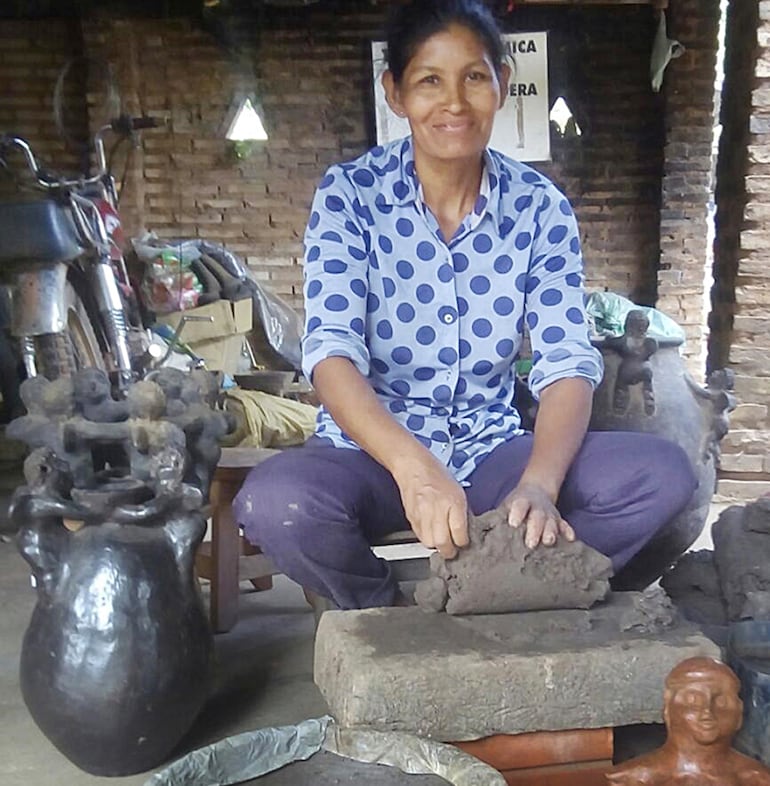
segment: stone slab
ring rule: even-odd
[[[667,674],[680,660],[697,655],[720,657],[719,647],[689,624],[678,620],[667,626],[643,620],[644,597],[639,593],[612,593],[607,601],[589,610],[547,611],[463,617],[426,613],[418,608],[395,608],[326,612],[321,618],[316,637],[314,677],[334,717],[343,726],[368,726],[381,731],[405,731],[444,741],[472,740],[497,734],[606,727],[661,722],[663,683]]]

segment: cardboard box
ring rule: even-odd
[[[237,334],[203,342],[189,343],[190,349],[205,361],[207,369],[213,371],[222,371],[232,376],[238,372],[238,367],[242,345],[246,338],[244,334]]]
[[[252,299],[248,298],[235,302],[220,300],[207,305],[179,312],[157,315],[157,322],[170,326],[175,331],[183,316],[195,318],[185,323],[180,338],[181,342],[192,345],[238,334],[248,333],[252,328]]]

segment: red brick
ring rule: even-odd
[[[593,729],[537,732],[514,735],[497,735],[479,740],[467,742],[457,742],[453,744],[502,772],[581,762],[593,762],[612,758],[613,750],[613,730],[609,728]]]

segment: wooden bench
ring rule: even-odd
[[[278,452],[275,448],[222,448],[222,454],[213,477],[210,490],[211,528],[211,539],[201,544],[196,556],[196,568],[198,576],[210,581],[210,621],[214,633],[226,632],[233,628],[238,619],[239,585],[241,581],[250,581],[256,589],[265,590],[272,588],[272,577],[279,573],[267,556],[244,539],[233,516],[232,502],[251,468]],[[408,581],[424,578],[428,573],[427,560],[411,558],[403,560],[396,558],[391,561],[397,580]],[[373,546],[377,552],[383,547],[418,542],[411,531],[402,531],[388,536]]]

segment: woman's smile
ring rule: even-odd
[[[388,77],[384,83],[391,107],[409,121],[414,143],[416,164],[428,159],[449,161],[478,160],[489,142],[496,113],[504,98],[508,72],[504,67],[499,74],[483,44],[473,32],[464,26],[454,24],[427,39],[413,55],[398,86]]]

